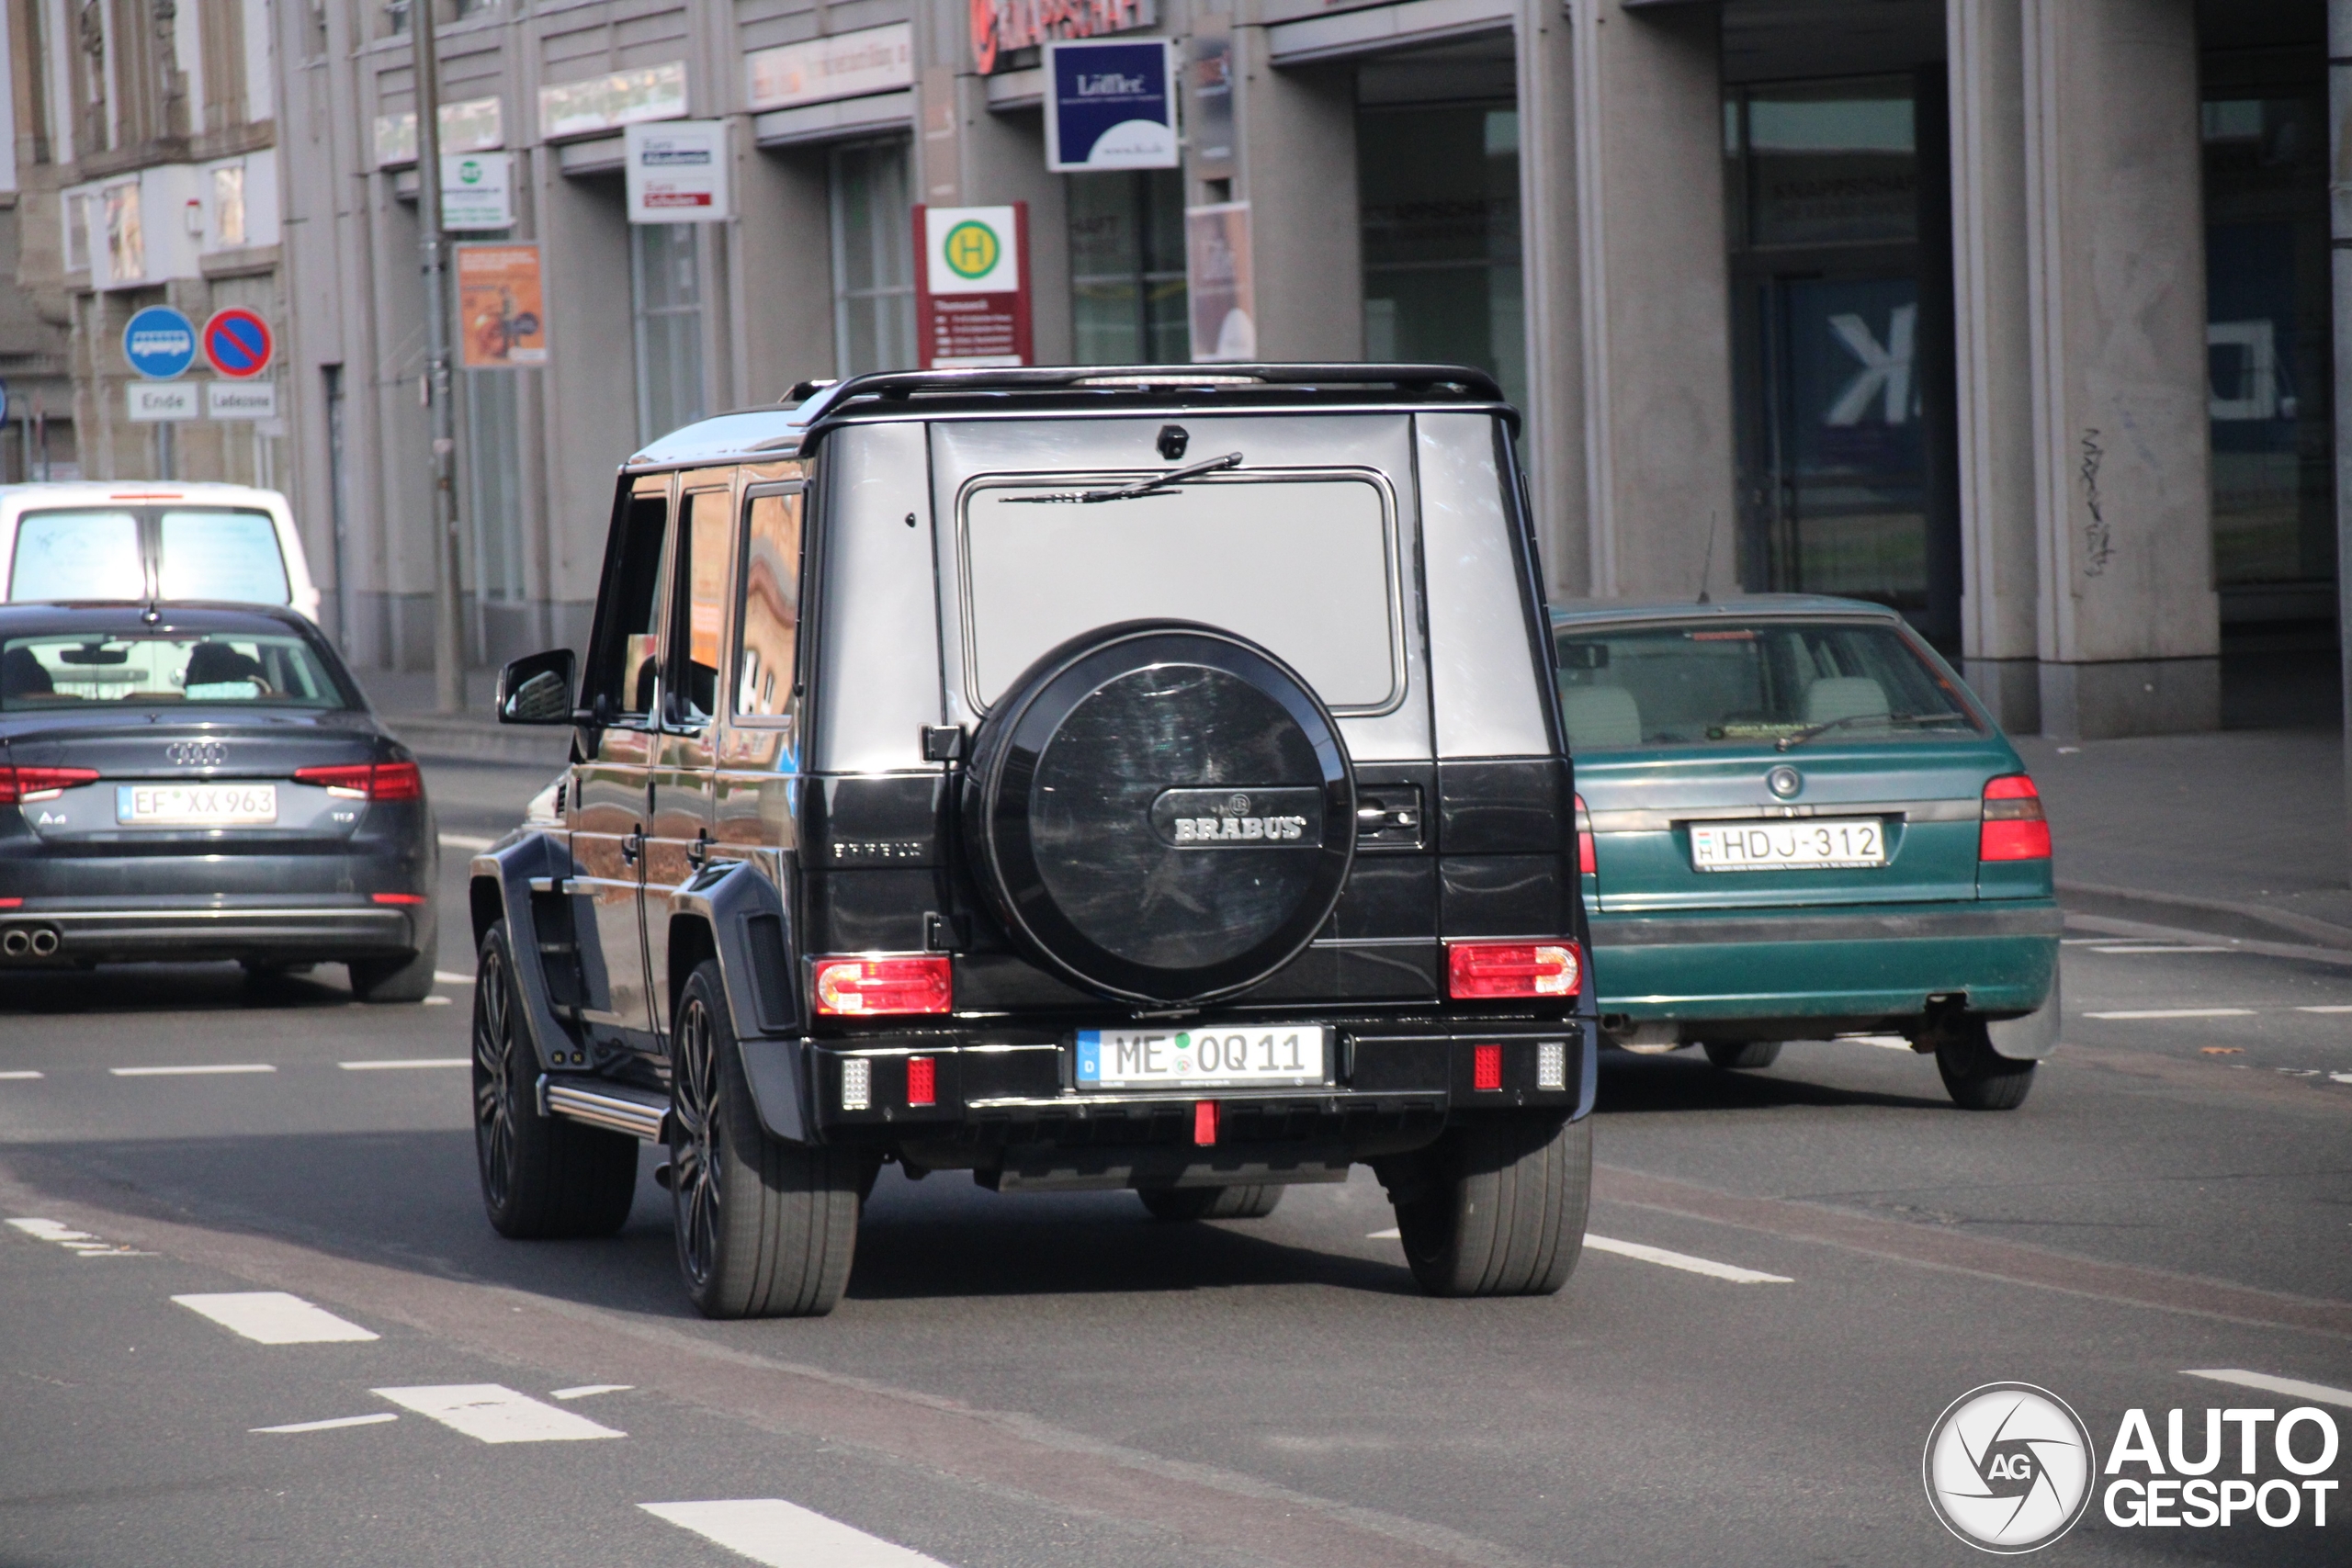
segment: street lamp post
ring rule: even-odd
[[[458,601],[457,504],[454,486],[455,438],[440,181],[437,65],[433,0],[411,0],[410,25],[413,44],[421,263],[426,294],[427,353],[425,393],[430,417],[435,596],[434,658],[436,710],[451,714],[464,706],[463,654]]]

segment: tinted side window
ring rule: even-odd
[[[729,559],[729,491],[699,491],[687,496],[687,528],[680,542],[675,576],[682,591],[673,618],[672,669],[675,671],[680,721],[693,726],[706,722],[715,714]]]
[[[651,711],[659,663],[656,622],[668,513],[667,498],[655,495],[632,498],[624,515],[621,546],[613,563],[613,576],[605,586],[609,614],[596,654],[594,687],[597,705],[620,718],[644,719]]]
[[[796,680],[802,525],[802,494],[797,491],[755,496],[746,503],[741,580],[741,608],[735,672],[734,711],[738,717],[760,718],[787,714]]]

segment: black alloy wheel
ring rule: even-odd
[[[1240,992],[1273,974],[1304,949],[1337,903],[1355,852],[1355,802],[1349,758],[1336,722],[1298,674],[1260,646],[1218,628],[1177,622],[1134,622],[1084,634],[1043,657],[996,704],[976,735],[964,795],[963,833],[978,882],[1003,927],[1042,965],[1103,997],[1157,1005],[1192,1005]]]
[[[472,1022],[472,1089],[478,1168],[485,1208],[494,1230],[514,1240],[608,1235],[621,1228],[632,1205],[638,1168],[638,1142],[629,1136],[541,1114],[537,1102],[538,1061],[523,1023],[504,923],[501,920],[485,935],[478,961]]]
[[[674,1023],[673,1039],[671,1179],[679,1264],[691,1294],[707,1294],[718,1260],[723,1155],[718,1101],[717,1066],[708,1006],[699,994],[690,994]]]

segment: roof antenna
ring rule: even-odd
[[[1712,602],[1709,591],[1712,569],[1712,557],[1720,521],[1719,512],[1711,511],[1710,533],[1703,562],[1702,585],[1696,600],[1697,604],[1705,605]]]

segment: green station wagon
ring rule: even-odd
[[[2016,1107],[2058,1037],[2058,934],[2048,822],[2022,761],[1959,677],[1890,609],[1824,596],[1755,595],[1710,604],[1588,603],[1554,608],[1559,698],[1574,761],[1582,873],[1604,1036],[1620,1046],[1698,1046],[1726,1069],[1770,1066],[1785,1040],[1896,1032],[1935,1057],[1952,1100],[1972,1110]]]

